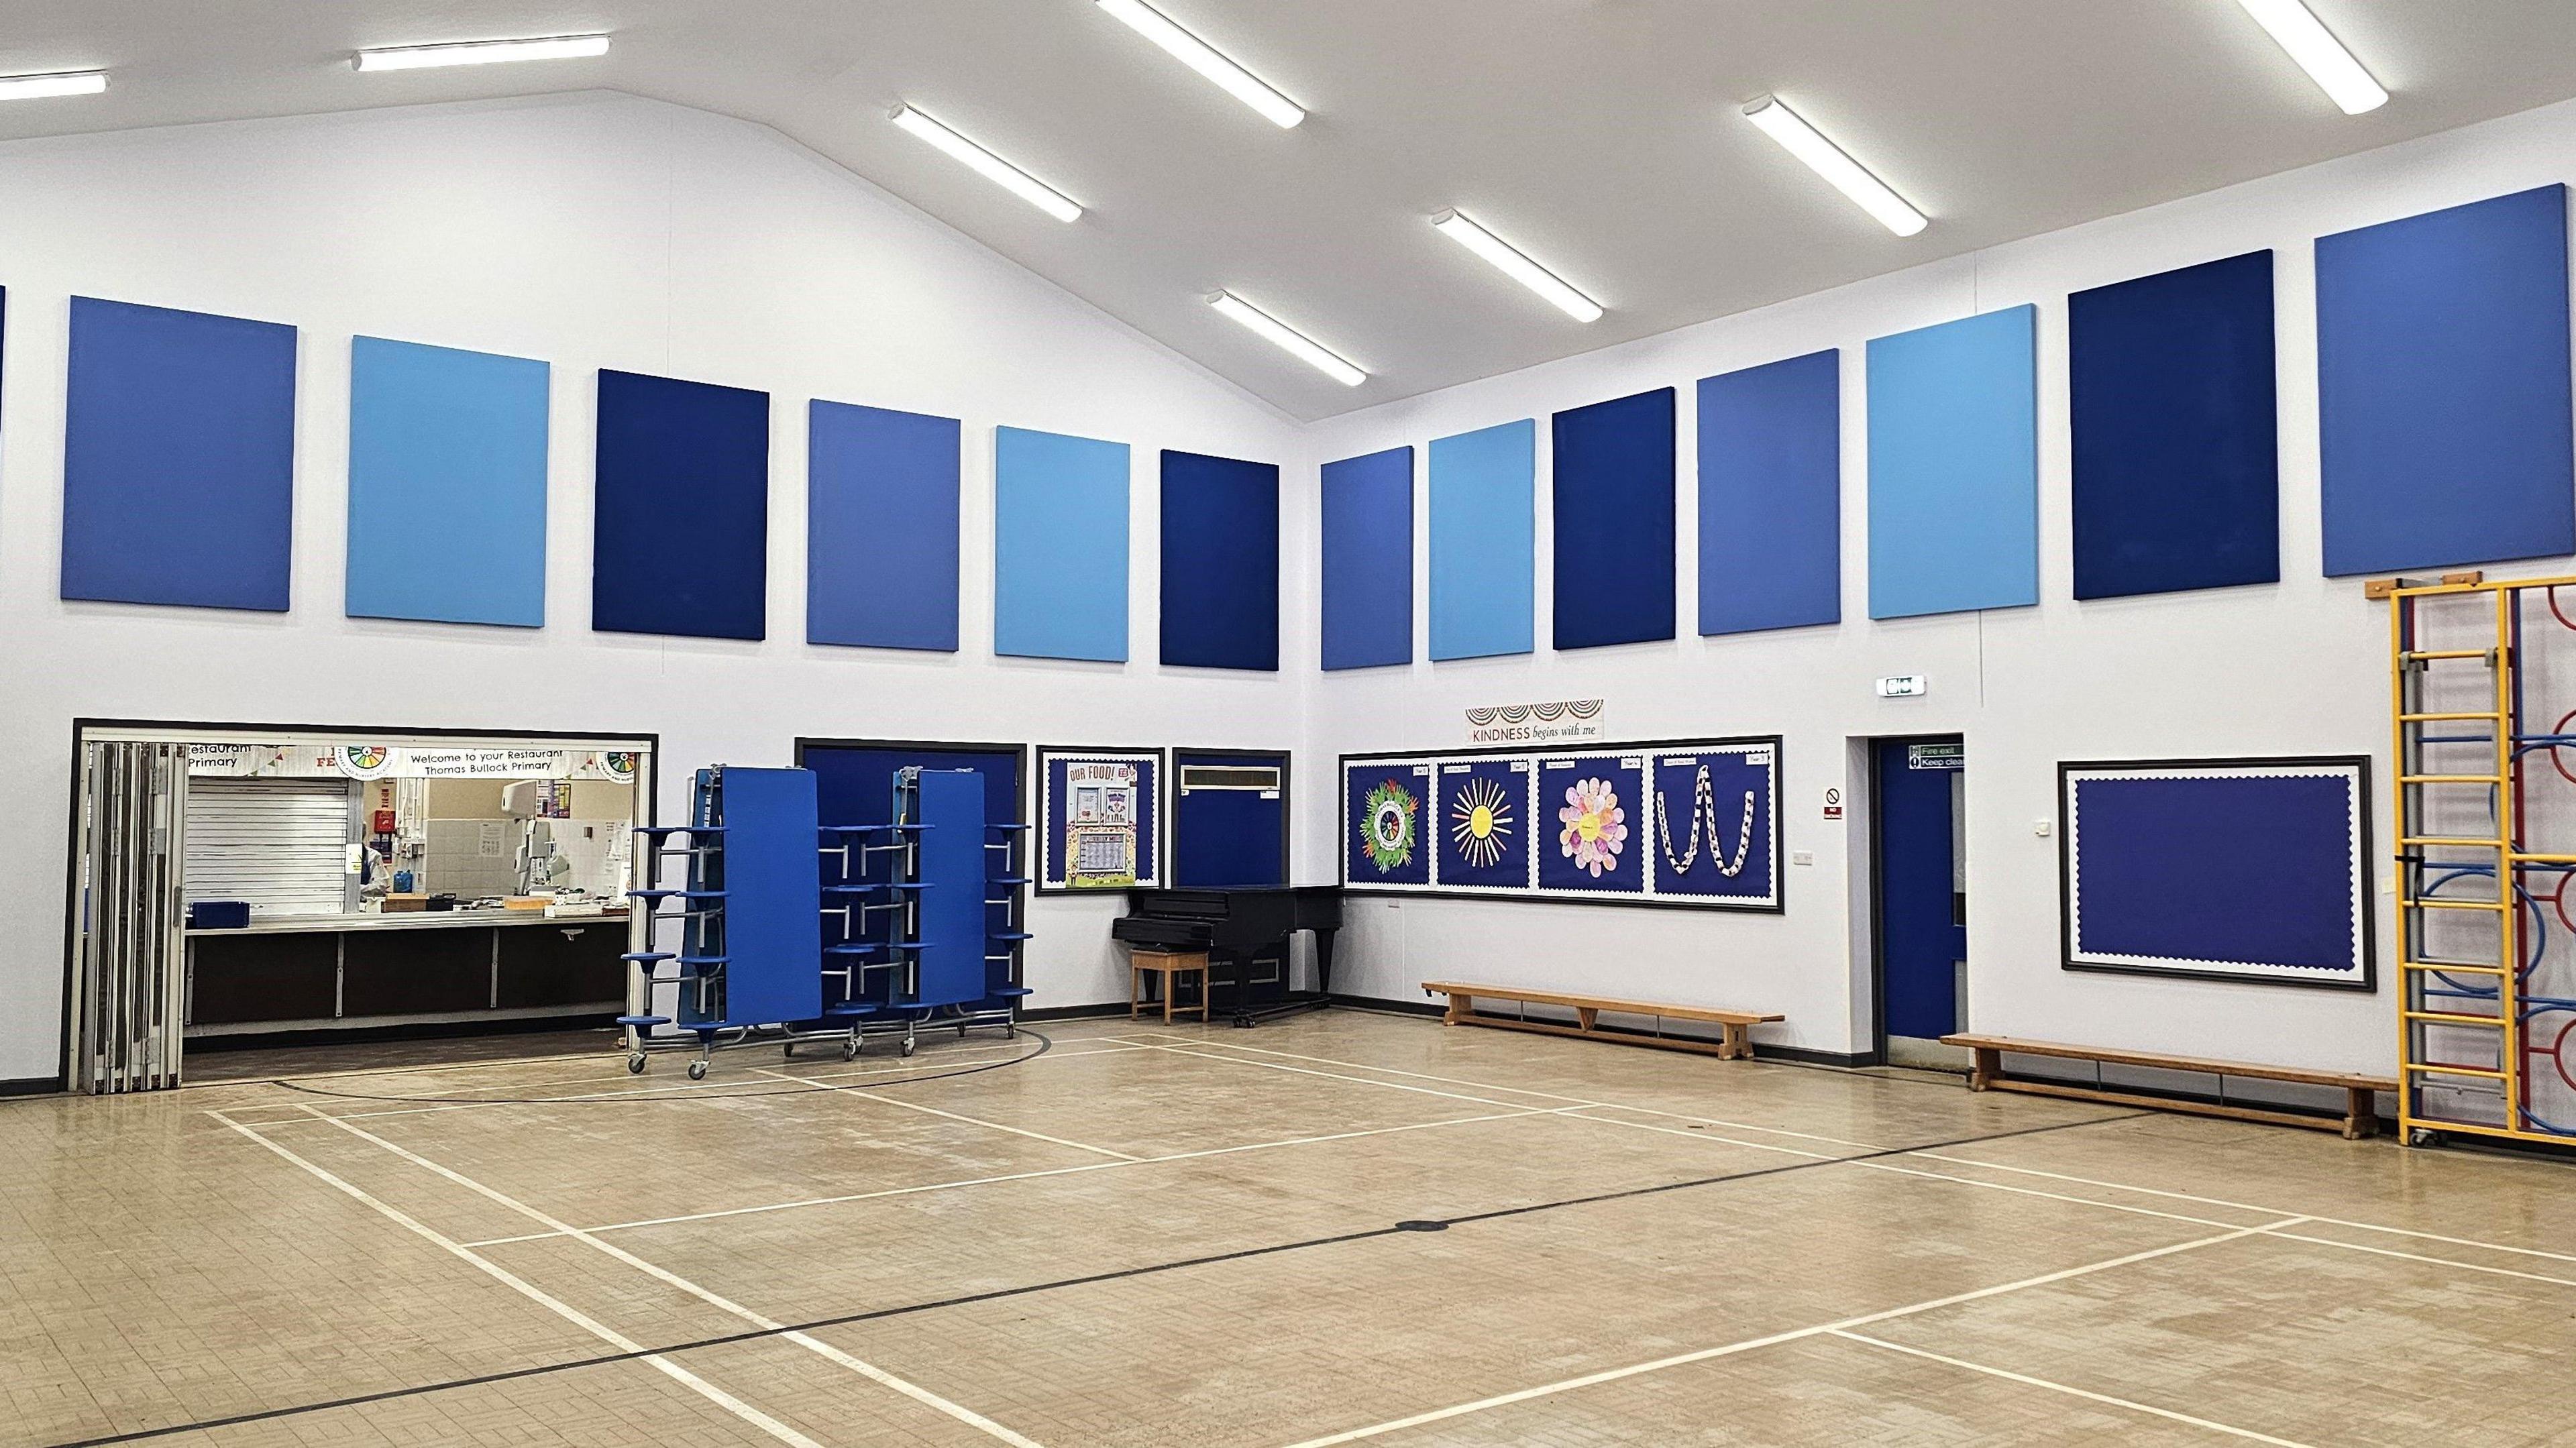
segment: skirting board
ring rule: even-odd
[[[54,1094],[62,1090],[61,1079],[53,1077],[0,1079],[0,1098]]]

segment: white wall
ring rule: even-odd
[[[2387,896],[2381,895],[2380,989],[2374,995],[2072,973],[2059,967],[2056,840],[2032,829],[2053,816],[2060,759],[2364,752],[2376,756],[2374,832],[2384,846],[2388,825],[2386,613],[2353,581],[2321,577],[2311,240],[2319,235],[2560,180],[2576,175],[2576,105],[2570,103],[2319,166],[1332,420],[1313,428],[1312,457],[1341,458],[1667,385],[1681,388],[1681,640],[1560,654],[1544,648],[1550,613],[1544,453],[1538,547],[1540,652],[1526,657],[1324,675],[1313,687],[1312,779],[1339,753],[1465,746],[1465,706],[1605,696],[1614,740],[1782,732],[1785,851],[1813,851],[1815,865],[1786,869],[1787,912],[1779,916],[1419,899],[1353,901],[1340,985],[1359,994],[1419,1000],[1418,981],[1449,976],[1785,1011],[1788,1021],[1756,1038],[1836,1054],[1869,1050],[1867,983],[1866,824],[1821,819],[1821,790],[1866,788],[1846,760],[1854,737],[1956,731],[1968,739],[1970,1014],[1978,1031],[2341,1069],[2390,1070],[2395,1036]],[[2067,292],[2266,247],[2277,253],[2283,581],[2272,585],[2076,604],[2070,594],[2065,304]],[[2037,608],[1886,622],[1867,620],[1863,349],[1866,339],[2028,301],[2039,304],[2042,602]],[[1694,379],[1828,347],[1844,348],[1843,624],[1749,636],[1696,638]],[[1310,788],[1300,802],[1301,866],[1314,879],[1336,874],[1334,793]],[[1930,675],[1928,698],[1878,700],[1873,679],[1898,672]],[[2565,568],[2544,562],[2495,570],[2540,575]],[[1417,538],[1416,578],[1427,578],[1427,545]],[[2224,866],[2213,863],[2208,887],[2227,890]]]
[[[665,818],[680,809],[688,770],[705,763],[785,764],[798,735],[1281,748],[1297,742],[1301,677],[1157,668],[1157,456],[1163,447],[1289,463],[1288,497],[1304,498],[1295,426],[1244,394],[766,129],[666,104],[592,95],[18,142],[0,146],[0,285],[7,285],[6,428],[0,454],[0,857],[14,928],[0,934],[0,1081],[56,1073],[72,719],[82,717],[661,733]],[[293,610],[284,616],[63,602],[56,598],[67,298],[76,294],[227,313],[301,327]],[[521,631],[343,618],[347,353],[353,332],[511,353],[555,364],[547,628]],[[636,369],[772,392],[769,639],[761,644],[596,635],[588,629],[594,369]],[[953,657],[803,644],[805,399],[815,396],[965,419],[961,643]],[[990,453],[996,423],[1122,439],[1134,447],[1130,663],[1125,666],[998,660],[991,656]],[[1116,900],[1041,900],[1033,911],[1035,1007],[1122,999],[1126,984],[1104,928]],[[1283,659],[1313,657],[1305,582],[1293,567],[1283,581]],[[1283,506],[1283,552],[1305,556],[1310,506]]]

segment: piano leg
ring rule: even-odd
[[[1314,930],[1318,988],[1318,995],[1328,1002],[1331,994],[1330,984],[1332,959],[1336,932],[1331,927]]]

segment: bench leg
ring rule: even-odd
[[[1748,1027],[1739,1023],[1725,1022],[1721,1024],[1721,1059],[1749,1059],[1752,1054]]]
[[[1142,968],[1131,963],[1131,1007],[1130,1012],[1131,1020],[1138,1018],[1140,1012]]]
[[[1973,1064],[1968,1083],[1969,1089],[1973,1091],[1983,1091],[1989,1089],[1992,1083],[2001,1077],[2000,1051],[1994,1048],[1978,1047],[1973,1049]]]
[[[1467,994],[1453,992],[1450,996],[1447,1010],[1444,1016],[1444,1024],[1453,1025],[1463,1023],[1473,1010],[1473,997]]]
[[[1596,1008],[1586,1007],[1576,1007],[1578,1029],[1589,1033],[1594,1030],[1598,1012]]]
[[[2377,1121],[2375,1109],[2375,1091],[2356,1088],[2347,1090],[2348,1104],[2343,1134],[2346,1140],[2360,1140],[2375,1136],[2377,1132]]]

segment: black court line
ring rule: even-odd
[[[2160,1114],[2149,1111],[2132,1111],[2048,1125],[1698,1178],[1442,1218],[1409,1221],[1388,1226],[1140,1266],[752,1330],[285,1407],[59,1443],[50,1448],[98,1448],[360,1406],[454,1390],[766,1340],[783,1336],[1156,1274],[1567,1208],[1781,1175],[1819,1168],[2061,1131]]]

